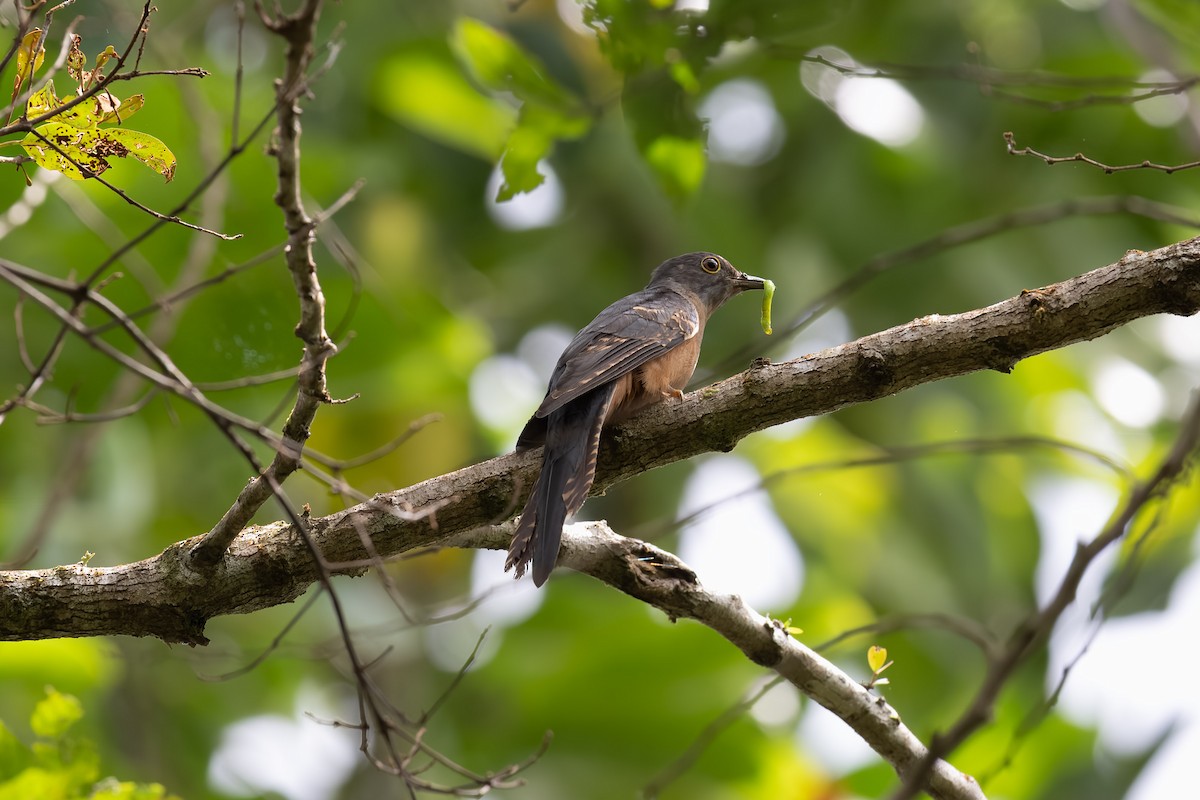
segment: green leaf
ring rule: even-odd
[[[563,115],[552,109],[534,104],[528,104],[522,108],[518,124],[507,141],[501,163],[501,169],[504,180],[497,194],[497,201],[509,200],[518,193],[532,191],[543,182],[544,178],[537,170],[537,163],[547,156],[557,140],[578,138],[590,130],[591,120],[585,117]]]
[[[678,199],[688,196],[698,188],[704,176],[707,165],[703,140],[689,139],[668,135],[663,135],[651,142],[644,152],[644,156],[667,193]]]
[[[579,104],[576,98],[547,75],[544,67],[532,56],[528,54],[510,37],[478,20],[464,17],[457,21],[451,34],[451,47],[478,81],[486,88],[496,91],[510,91],[522,100],[535,102],[552,107],[577,108]]]
[[[144,96],[139,94],[122,101],[110,92],[105,91],[60,112],[28,134],[19,143],[38,166],[60,172],[75,180],[101,174],[110,167],[109,158],[133,157],[171,181],[176,167],[176,158],[162,141],[146,133],[121,128],[98,130],[100,123],[123,122],[144,106]],[[109,60],[118,55],[110,45],[97,56],[94,70],[83,70],[84,61],[79,36],[73,36],[67,61],[69,73],[80,82],[81,90],[89,85]],[[53,113],[67,103],[57,97],[52,80],[27,100],[26,118],[36,119]]]
[[[1147,17],[1152,20],[1162,29],[1190,47],[1200,35],[1200,6],[1192,0],[1135,0],[1135,6]]]
[[[31,755],[29,749],[21,743],[6,725],[0,720],[0,781],[6,780],[14,776],[27,767],[31,760]]]
[[[464,17],[458,19],[451,34],[451,47],[478,82],[486,88],[499,92],[509,92],[523,102],[517,122],[504,144],[499,163],[504,180],[497,193],[497,201],[507,200],[519,193],[531,191],[541,184],[545,178],[537,171],[537,164],[548,155],[558,140],[579,138],[590,130],[592,121],[579,99],[548,76],[544,67],[510,37],[478,20]]]
[[[30,720],[31,728],[38,737],[54,739],[61,738],[83,715],[82,705],[78,699],[71,695],[61,693],[51,688],[47,688],[47,696],[36,704]]]
[[[688,94],[697,94],[700,90],[700,83],[695,73],[690,64],[681,59],[676,59],[669,64],[668,71],[673,80]]]
[[[0,685],[27,684],[36,686],[49,684],[74,694],[105,688],[111,685],[119,668],[116,651],[109,642],[102,639],[58,639],[6,643],[3,647],[4,654],[0,661]]]
[[[73,797],[71,776],[64,772],[34,767],[30,767],[9,780],[0,784],[0,800],[28,800],[33,797],[42,800],[68,800]]]
[[[376,93],[381,109],[400,122],[439,142],[492,161],[499,159],[516,119],[516,111],[508,105],[484,96],[467,80],[449,57],[429,52],[410,52],[391,57],[378,73],[381,87]]]

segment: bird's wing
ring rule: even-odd
[[[700,331],[699,311],[692,301],[665,287],[651,287],[623,298],[609,306],[575,336],[560,358],[551,379],[547,395],[534,417],[543,417],[597,386],[610,382],[677,347]]]

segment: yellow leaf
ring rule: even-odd
[[[120,128],[113,128],[100,131],[100,137],[111,144],[104,156],[132,157],[159,173],[168,183],[173,179],[176,166],[176,158],[167,146],[159,139],[143,132]]]
[[[20,144],[40,167],[59,172],[74,180],[83,180],[85,176],[73,162],[79,162],[98,175],[109,167],[107,162],[89,155],[94,138],[92,131],[74,127],[68,124],[52,121],[40,126],[26,136]]]
[[[31,120],[41,116],[57,108],[60,104],[55,92],[53,81],[49,81],[42,89],[30,95],[26,105],[26,116]]]
[[[867,659],[872,672],[877,674],[885,667],[887,660],[887,649],[879,646],[873,645],[868,649]]]
[[[114,122],[122,123],[144,106],[144,95],[140,94],[133,95],[119,102],[118,106],[113,109],[111,101],[116,99],[106,92],[99,96],[98,100],[108,97],[109,101],[101,103],[102,113],[98,120],[99,124]]]
[[[31,81],[34,73],[41,67],[45,55],[43,31],[39,28],[34,28],[23,37],[17,51],[17,69],[14,81],[12,99],[16,98],[24,82]]]
[[[89,77],[89,83],[101,77],[101,71],[109,59],[117,57],[117,53],[112,45],[108,45],[105,50],[98,54],[95,61],[95,65]]]
[[[23,139],[21,145],[40,167],[61,172],[71,179],[82,180],[85,176],[76,164],[82,165],[98,176],[109,168],[108,159],[132,157],[159,173],[169,182],[173,177],[177,161],[169,149],[158,139],[142,132],[119,128],[78,128],[64,123],[50,122],[37,128]]]

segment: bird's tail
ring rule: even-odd
[[[567,515],[577,512],[587,497],[594,478],[601,430],[613,395],[612,384],[588,393],[551,413],[548,420],[542,470],[524,507],[506,559],[505,570],[515,567],[515,576],[520,578],[531,561],[533,582],[539,587],[546,581],[556,562],[561,540],[561,531]]]

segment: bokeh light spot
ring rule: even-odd
[[[748,166],[757,165],[769,160],[777,154],[784,139],[784,128],[782,120],[769,93],[759,83],[749,80],[733,80],[719,85],[700,104],[699,115],[708,120],[708,149],[712,160]]]

